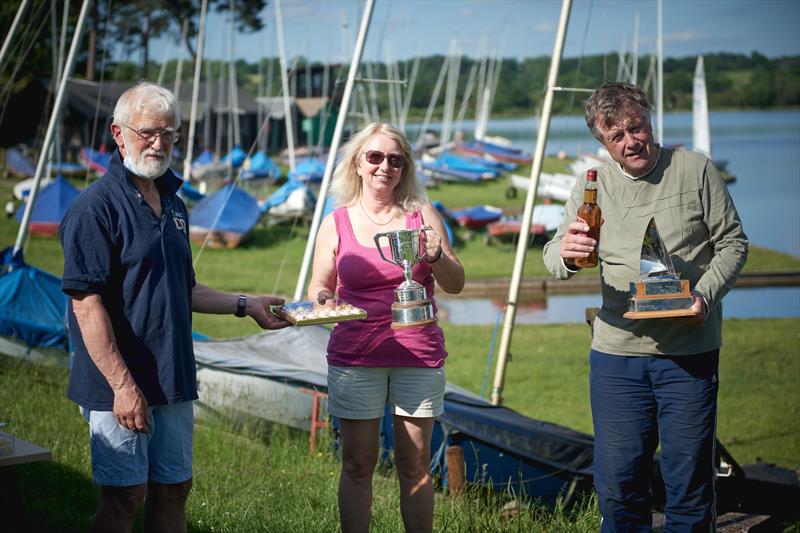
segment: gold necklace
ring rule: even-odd
[[[361,200],[360,199],[359,204],[363,214],[374,224],[378,226],[383,226],[387,225],[391,222],[396,218],[396,215],[392,215],[390,219],[385,222],[381,223],[376,221],[371,217],[369,215],[363,206],[363,204]]]

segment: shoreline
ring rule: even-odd
[[[575,294],[600,293],[600,281],[599,276],[577,276],[567,280],[558,280],[548,277],[530,277],[522,279],[520,285],[520,295],[529,296],[541,296],[549,294]],[[771,271],[769,272],[756,272],[742,273],[735,284],[734,288],[765,287],[785,287],[800,286],[800,271]],[[478,278],[472,280],[468,279],[461,293],[457,295],[445,295],[454,299],[471,297],[507,295],[510,282],[510,278]]]

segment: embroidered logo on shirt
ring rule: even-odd
[[[172,210],[171,213],[172,217],[177,229],[182,232],[186,234],[186,221],[182,213]]]

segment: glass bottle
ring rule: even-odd
[[[587,180],[584,192],[584,202],[579,208],[577,212],[577,221],[584,223],[589,227],[589,231],[585,234],[597,242],[594,250],[586,258],[575,258],[574,265],[580,268],[589,268],[598,266],[598,253],[602,215],[601,209],[597,204],[597,169],[588,169],[586,177]]]

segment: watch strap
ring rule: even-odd
[[[240,294],[237,298],[237,306],[235,316],[240,317],[246,317],[247,296]]]

